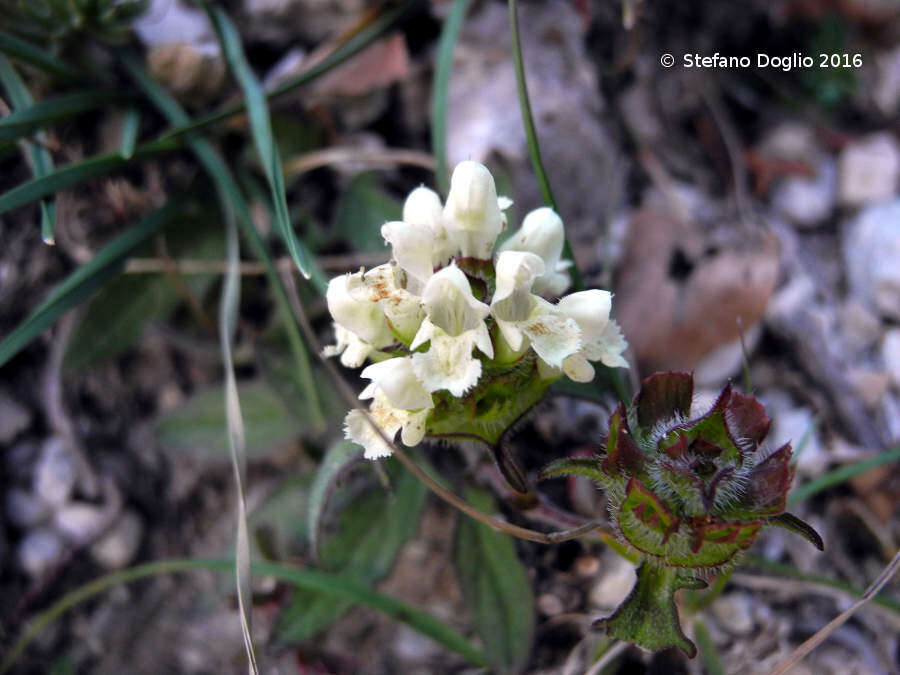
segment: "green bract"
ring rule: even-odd
[[[767,523],[781,526],[801,534],[822,550],[822,540],[812,528],[783,510],[793,474],[790,443],[772,451],[762,445],[771,424],[761,403],[726,386],[710,408],[700,415],[693,408],[693,379],[689,373],[671,372],[648,376],[630,408],[620,405],[610,418],[605,453],[593,459],[565,459],[546,467],[544,477],[573,474],[586,475],[601,484],[608,494],[611,515],[621,540],[642,559],[635,588],[620,608],[609,618],[598,621],[612,636],[652,649],[676,646],[693,656],[696,647],[681,632],[674,603],[675,590],[705,586],[700,575],[729,566],[740,552],[749,547]]]

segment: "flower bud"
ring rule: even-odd
[[[450,190],[443,214],[443,223],[451,239],[457,246],[463,257],[472,257],[480,259],[490,259],[496,238],[503,228],[504,219],[499,206],[494,180],[486,167],[474,161],[464,161],[457,165],[452,175]]]
[[[564,270],[572,265],[570,261],[561,261],[565,237],[562,220],[554,210],[548,207],[542,207],[529,212],[524,219],[519,230],[510,237],[501,247],[500,251],[526,251],[538,255],[545,263],[545,271],[535,280],[534,289],[536,293],[548,293],[556,295],[563,292],[569,285],[569,276]]]
[[[458,251],[455,242],[450,239],[443,223],[443,208],[438,194],[427,187],[421,186],[411,192],[404,203],[402,220],[417,227],[427,228],[433,235],[431,255],[431,268],[443,266]]]

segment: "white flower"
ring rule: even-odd
[[[393,256],[399,266],[416,282],[414,290],[421,289],[433,272],[432,258],[434,245],[434,235],[430,229],[402,221],[392,221],[383,225],[381,229],[382,236],[392,247]]]
[[[417,445],[425,435],[428,412],[433,406],[432,398],[415,376],[410,358],[398,357],[370,365],[362,371],[362,376],[373,381],[359,394],[359,399],[373,399],[368,413],[372,420],[392,441],[399,429],[404,444],[411,447]],[[345,419],[345,437],[365,447],[365,458],[374,459],[390,455],[391,447],[371,424],[362,411],[355,409],[349,412]]]
[[[427,417],[429,410],[425,409],[413,412],[393,407],[384,393],[379,390],[375,393],[368,412],[370,417],[389,439],[393,440],[399,430],[401,433],[401,438],[404,444],[410,447],[417,445],[424,437]],[[392,454],[391,446],[372,425],[364,412],[358,409],[352,409],[345,418],[344,431],[346,438],[360,445],[365,449],[364,456],[368,459],[378,459]]]
[[[544,264],[540,257],[532,253],[519,251],[504,251],[498,257],[496,265],[496,289],[491,306],[491,311],[505,341],[514,352],[521,350],[526,337],[539,357],[550,366],[562,367],[564,359],[578,352],[582,346],[581,331],[576,321],[542,298],[531,293],[532,284],[544,271]]]
[[[455,243],[463,257],[472,257],[480,259],[490,259],[496,238],[504,227],[504,217],[499,206],[494,180],[486,167],[474,161],[464,161],[457,165],[452,175],[450,188],[443,214],[443,224],[450,237]]]
[[[347,274],[332,279],[329,283],[326,295],[326,299],[329,311],[336,324],[345,329],[375,350],[390,345],[395,341],[383,311],[377,302],[372,302],[366,299],[355,297],[357,289],[364,284],[362,272],[354,274]],[[353,342],[349,337],[336,331],[338,344],[333,348],[332,353],[339,353]]]
[[[500,251],[526,251],[538,255],[544,262],[545,270],[536,278],[533,289],[536,293],[543,294],[559,295],[569,286],[570,278],[566,270],[572,265],[571,261],[561,260],[565,235],[562,221],[552,208],[542,207],[529,212],[524,219],[519,230],[515,233],[501,246]]]
[[[412,191],[404,202],[402,218],[404,222],[427,229],[433,234],[431,256],[432,271],[435,267],[442,267],[458,250],[455,243],[449,236],[443,224],[443,209],[440,198],[436,192],[424,186],[420,186]]]
[[[326,358],[340,354],[340,363],[349,368],[355,368],[361,366],[367,357],[376,351],[373,346],[364,341],[350,331],[335,322],[334,326],[336,344],[325,346],[322,353]]]
[[[577,322],[583,335],[583,347],[576,353],[566,358],[562,365],[563,372],[575,381],[587,382],[592,380],[595,373],[590,361],[600,361],[608,367],[629,367],[622,354],[628,346],[617,324],[609,318],[612,295],[607,291],[593,289],[571,294],[561,299],[557,305],[558,309]]]
[[[395,337],[405,344],[410,342],[418,330],[424,316],[421,299],[404,288],[404,282],[407,278],[402,269],[391,263],[384,263],[365,273],[361,283],[353,283],[350,292],[351,297],[358,301],[365,301],[380,307],[389,327]]]
[[[361,376],[373,380],[358,397],[362,399],[374,398],[378,391],[383,392],[389,403],[395,407],[410,411],[433,408],[432,396],[417,379],[414,373],[411,360],[407,357],[396,357],[370,365],[362,371]]]
[[[490,311],[489,307],[475,298],[465,275],[454,263],[432,276],[426,285],[422,297],[426,316],[410,346],[413,351],[430,340],[429,350],[424,353],[419,352],[412,355],[412,363],[415,374],[429,392],[446,389],[456,396],[461,396],[476,383],[481,373],[481,362],[473,356],[472,351],[475,346],[489,358],[493,358],[493,347],[484,319]]]

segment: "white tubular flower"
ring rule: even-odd
[[[537,255],[544,261],[545,271],[535,280],[534,289],[535,293],[559,295],[569,286],[570,278],[566,270],[572,265],[571,261],[561,260],[565,235],[562,220],[552,208],[542,207],[529,212],[523,221],[519,230],[502,245],[500,251],[527,251]]]
[[[405,273],[398,266],[391,263],[385,263],[374,268],[364,274],[361,284],[353,284],[350,293],[352,298],[361,302],[365,301],[379,306],[394,336],[407,345],[415,335],[425,315],[420,298],[404,288]]]
[[[350,331],[335,323],[334,328],[336,344],[324,347],[322,353],[326,358],[340,354],[340,363],[349,368],[355,368],[361,366],[364,362],[375,350],[372,346],[361,339]]]
[[[405,223],[428,229],[433,235],[431,255],[431,268],[444,266],[450,258],[457,253],[456,243],[450,239],[442,221],[442,215],[443,209],[440,198],[436,192],[424,186],[420,186],[411,192],[404,203],[402,218]]]
[[[493,346],[484,320],[490,310],[488,306],[476,299],[472,293],[468,280],[454,263],[430,277],[422,295],[426,316],[409,348],[414,350],[430,341],[428,352],[412,354],[412,363],[415,374],[429,392],[447,389],[455,396],[461,396],[477,382],[481,372],[481,362],[472,355],[475,346],[489,358],[493,358]]]
[[[374,398],[378,391],[383,392],[389,403],[395,407],[409,411],[424,409],[430,409],[433,405],[432,398],[415,376],[410,358],[406,357],[397,357],[370,365],[362,371],[361,376],[373,380],[358,397],[362,399]]]
[[[381,232],[383,239],[392,246],[393,257],[401,268],[416,282],[415,286],[419,289],[426,283],[433,273],[432,257],[434,245],[434,235],[430,229],[402,221],[393,221],[382,225]]]
[[[600,361],[608,367],[628,367],[627,362],[622,355],[627,345],[616,323],[609,318],[612,295],[607,291],[593,289],[568,295],[560,300],[557,306],[559,310],[576,321],[581,329],[584,340],[583,347],[576,353],[566,358],[562,365],[563,372],[575,381],[588,382],[593,379],[595,372],[589,361]]]
[[[443,223],[450,237],[455,243],[463,257],[472,257],[480,259],[490,259],[496,238],[503,228],[504,218],[499,206],[494,180],[486,167],[474,161],[464,161],[457,165],[452,175],[450,188],[443,214]]]
[[[504,251],[498,257],[496,265],[496,289],[491,306],[491,311],[505,340],[514,353],[522,348],[526,336],[529,340],[533,349],[546,364],[560,368],[565,358],[578,352],[582,346],[581,331],[577,322],[540,297],[531,293],[532,284],[544,271],[544,264],[540,257],[533,253],[520,251]]]
[[[425,435],[426,423],[429,408],[413,412],[393,407],[383,391],[377,390],[370,405],[369,414],[373,421],[389,439],[393,440],[399,430],[401,433],[401,438],[404,444],[410,447],[417,445]],[[344,433],[346,438],[360,445],[365,449],[364,456],[368,459],[378,459],[392,454],[391,446],[372,425],[360,409],[352,409],[345,418]]]
[[[392,344],[394,340],[384,314],[378,303],[355,297],[357,289],[364,284],[362,273],[341,275],[330,281],[326,295],[328,309],[336,324],[348,330],[376,349]]]

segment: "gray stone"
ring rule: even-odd
[[[49,504],[29,491],[14,487],[6,493],[5,510],[8,522],[17,528],[24,529],[31,528],[49,517],[51,509]]]
[[[865,209],[844,229],[843,249],[850,291],[858,299],[882,315],[894,319],[900,319],[900,230],[900,198],[888,202],[871,206]]]
[[[881,336],[882,328],[880,319],[862,302],[856,298],[850,298],[841,305],[838,311],[838,322],[841,332],[845,349],[851,354],[858,354],[874,346]]]
[[[0,391],[0,444],[7,444],[11,442],[22,432],[27,429],[31,422],[33,415],[31,411],[20,404],[3,391]]]
[[[822,474],[832,459],[823,446],[815,417],[810,409],[802,406],[795,407],[790,405],[768,404],[771,397],[767,396],[763,398],[769,408],[768,413],[772,420],[772,429],[766,441],[773,450],[790,441],[796,458],[798,474],[807,476],[816,476]]]
[[[895,388],[900,389],[900,328],[892,328],[885,333],[881,346],[881,357],[887,372]]]
[[[807,228],[816,226],[827,220],[832,214],[836,203],[837,193],[837,165],[832,159],[823,159],[818,165],[816,173],[813,177],[801,176],[789,176],[778,185],[773,195],[773,205],[776,211],[796,225]]]
[[[33,486],[35,494],[53,506],[59,506],[67,502],[71,496],[76,480],[76,468],[74,459],[62,440],[57,437],[51,437],[44,442],[35,469],[33,481]]]
[[[117,521],[107,533],[90,548],[91,555],[99,564],[108,569],[119,569],[128,565],[133,559],[140,545],[144,530],[143,520],[133,511],[126,511]]]
[[[754,601],[752,597],[744,593],[734,592],[719,597],[711,608],[713,612],[724,628],[735,635],[743,636],[751,634],[755,628],[754,613]]]
[[[839,160],[839,199],[842,204],[848,206],[861,206],[885,200],[895,196],[900,178],[900,146],[891,134],[884,132],[871,135],[848,144],[842,151]]]
[[[60,561],[65,552],[63,544],[59,537],[50,529],[37,529],[27,533],[19,543],[17,551],[17,557],[20,567],[33,578],[40,578],[56,566]]]
[[[790,121],[780,124],[766,134],[759,146],[759,153],[764,156],[786,161],[800,161],[812,164],[820,156],[820,152],[813,129],[809,125],[798,122]]]
[[[53,518],[53,524],[57,531],[68,541],[74,545],[83,545],[97,538],[108,524],[109,516],[104,508],[85,503],[73,502],[62,507],[55,512]]]

